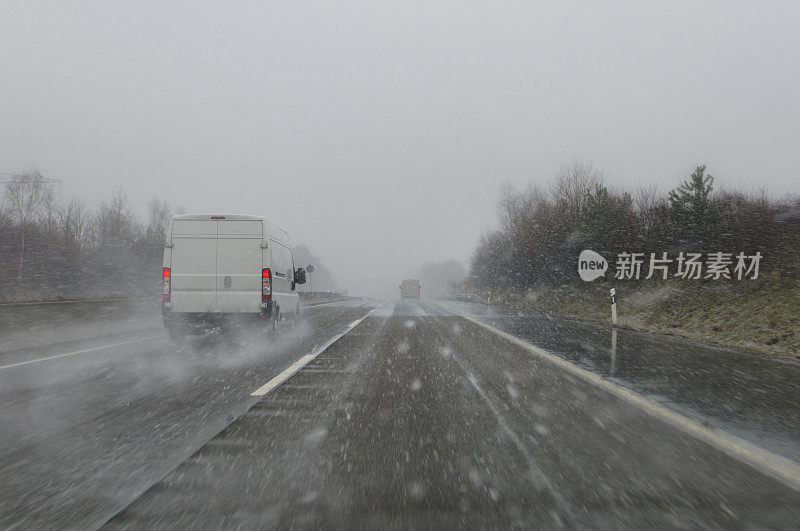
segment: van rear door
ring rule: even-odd
[[[260,313],[261,295],[261,284],[263,225],[262,220],[222,220],[217,222],[218,231],[217,236],[216,282],[217,300],[217,311],[233,313]]]
[[[171,312],[216,312],[216,271],[217,249],[217,222],[209,220],[174,220],[171,243],[172,247],[171,258]]]

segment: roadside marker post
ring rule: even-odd
[[[610,291],[611,303],[612,325],[617,325],[617,314],[616,299],[615,288],[611,288]]]
[[[616,328],[612,328],[611,345],[610,355],[609,372],[609,376],[614,376],[616,368],[617,341],[617,333],[618,333]]]

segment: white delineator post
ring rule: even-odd
[[[612,336],[611,345],[610,358],[609,375],[614,376],[615,372],[617,344],[617,329],[612,327]]]
[[[615,288],[611,288],[610,290],[611,304],[612,324],[615,325],[617,324],[617,312],[616,299]]]

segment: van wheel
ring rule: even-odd
[[[182,345],[185,340],[185,334],[180,331],[173,328],[169,328],[169,337],[172,344],[178,345]]]
[[[267,337],[271,340],[277,340],[278,336],[279,326],[279,320],[278,315],[268,321],[267,328]]]

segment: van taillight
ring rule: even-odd
[[[271,270],[268,268],[263,268],[262,271],[262,302],[266,302],[271,301],[271,296],[272,292],[271,285]]]
[[[170,302],[171,282],[171,269],[168,267],[164,267],[162,275],[162,298],[163,302]]]

